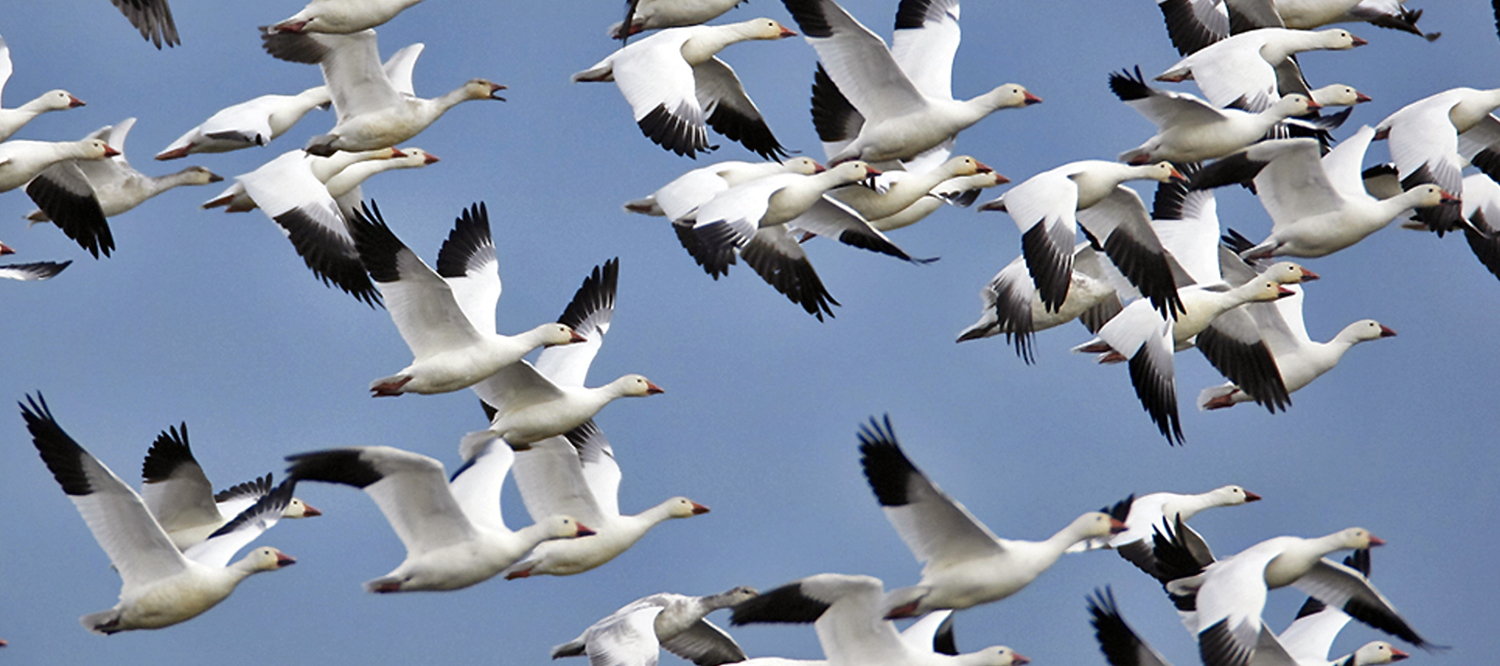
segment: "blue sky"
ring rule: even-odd
[[[1030,368],[998,339],[954,345],[954,336],[978,316],[977,290],[1020,249],[1009,217],[950,208],[892,237],[914,255],[943,257],[924,267],[818,241],[807,248],[840,309],[819,324],[739,265],[716,283],[693,264],[662,220],[625,214],[619,206],[702,164],[663,152],[641,136],[614,86],[567,81],[611,51],[603,30],[620,16],[618,2],[472,3],[438,0],[416,6],[380,30],[382,55],[417,40],[428,44],[415,72],[417,93],[432,97],[477,76],[508,85],[507,102],[464,103],[411,143],[444,159],[430,168],[382,175],[365,186],[401,238],[430,261],[463,206],[487,201],[506,288],[497,312],[502,333],[554,319],[592,266],[620,256],[619,308],[589,383],[640,371],[668,392],[611,406],[599,418],[624,471],[620,507],[634,513],[678,493],[713,507],[712,514],[662,525],[610,565],[575,577],[489,582],[460,592],[370,596],[359,585],[396,567],[405,551],[370,499],[352,488],[307,483],[298,494],[326,512],[316,520],[283,523],[259,541],[300,558],[295,568],[249,580],[221,606],[181,626],[102,638],[85,633],[75,618],[113,605],[120,581],[38,458],[17,415],[0,423],[0,633],[12,663],[288,663],[544,663],[548,649],[629,600],[661,590],[705,594],[744,584],[766,589],[822,571],[878,575],[892,588],[916,582],[919,568],[883,517],[859,470],[855,430],[868,417],[888,412],[911,458],[1001,536],[1041,540],[1078,515],[1134,492],[1194,492],[1238,482],[1266,501],[1204,514],[1194,522],[1221,554],[1282,534],[1313,536],[1360,524],[1390,542],[1374,553],[1374,580],[1420,633],[1454,650],[1412,659],[1470,663],[1496,653],[1494,546],[1488,511],[1500,499],[1494,438],[1500,287],[1460,241],[1390,228],[1339,254],[1307,263],[1324,278],[1308,287],[1307,327],[1322,340],[1353,320],[1373,316],[1401,335],[1355,348],[1336,370],[1295,395],[1291,412],[1272,416],[1251,406],[1199,414],[1189,400],[1217,378],[1194,351],[1177,357],[1186,447],[1168,448],[1140,409],[1122,367],[1100,367],[1066,350],[1089,336],[1078,326],[1043,332]],[[393,445],[456,464],[459,437],[486,424],[470,392],[372,401],[365,386],[411,360],[389,317],[315,281],[268,218],[198,210],[218,186],[173,191],[113,220],[116,256],[97,262],[51,227],[23,227],[31,203],[20,191],[0,195],[0,237],[26,261],[73,259],[75,264],[52,282],[0,284],[0,398],[42,390],[63,427],[119,474],[133,480],[156,432],[186,420],[198,458],[219,487],[282,468],[284,454],[336,446]],[[319,83],[317,68],[275,61],[261,52],[254,28],[294,14],[301,2],[174,3],[183,46],[157,52],[102,0],[69,0],[7,7],[3,33],[15,61],[6,107],[63,86],[89,106],[41,117],[15,138],[66,140],[136,115],[126,153],[149,174],[200,164],[232,178],[330,128],[332,113],[315,111],[270,147],[157,164],[150,156],[219,108],[268,92],[291,93]],[[1017,181],[1073,159],[1109,158],[1149,137],[1151,125],[1108,93],[1106,74],[1138,63],[1149,76],[1177,60],[1151,1],[969,2],[953,88],[962,97],[1018,81],[1046,103],[996,114],[960,136],[959,147]],[[1069,556],[1021,594],[957,617],[960,648],[1007,643],[1039,664],[1101,664],[1083,604],[1093,587],[1112,584],[1127,619],[1176,663],[1193,663],[1197,652],[1153,584],[1112,553]],[[1412,0],[1437,42],[1362,25],[1351,28],[1371,45],[1301,59],[1314,84],[1344,81],[1371,95],[1339,137],[1418,98],[1455,86],[1498,86],[1494,18],[1483,4]],[[734,45],[724,52],[784,145],[821,158],[806,106],[815,54],[802,39]],[[751,656],[818,656],[811,627],[751,627],[734,631]],[[1270,223],[1248,193],[1223,190],[1220,215],[1256,239]],[[851,12],[885,35],[895,2],[849,1]],[[1266,619],[1284,627],[1303,597],[1273,592]],[[724,18],[789,17],[777,2],[756,0]],[[1344,652],[1381,635],[1356,624],[1335,645]],[[502,503],[512,526],[528,521],[511,484]],[[725,142],[709,159],[750,159],[739,146]]]

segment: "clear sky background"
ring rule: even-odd
[[[1373,316],[1401,335],[1360,346],[1275,417],[1252,405],[1204,414],[1192,408],[1198,389],[1221,381],[1195,351],[1177,356],[1185,447],[1169,448],[1140,409],[1123,366],[1101,367],[1066,350],[1089,336],[1077,325],[1041,333],[1034,367],[1027,367],[1000,338],[954,345],[956,334],[978,316],[977,290],[1020,251],[1018,233],[1007,215],[949,208],[892,237],[913,255],[943,257],[922,267],[817,240],[806,247],[840,309],[819,324],[740,265],[715,283],[691,261],[662,219],[627,215],[619,206],[710,160],[752,158],[734,143],[697,162],[666,153],[641,136],[614,85],[567,82],[613,49],[603,30],[621,15],[618,1],[534,3],[431,0],[380,28],[382,55],[419,40],[428,46],[415,70],[416,92],[433,97],[477,76],[508,85],[508,102],[466,102],[412,142],[443,158],[428,169],[388,173],[365,184],[400,237],[430,262],[462,207],[487,201],[506,290],[498,309],[501,332],[516,332],[555,318],[594,264],[621,257],[617,316],[589,383],[641,371],[668,392],[611,405],[598,417],[623,467],[620,507],[633,513],[679,493],[712,507],[712,514],[664,524],[611,564],[575,577],[492,581],[458,592],[371,596],[360,585],[400,563],[405,550],[367,495],[348,487],[308,483],[297,490],[326,516],[282,523],[260,540],[300,559],[294,568],[249,579],[223,605],[183,625],[104,638],[85,633],[75,618],[114,605],[120,579],[38,457],[15,410],[0,420],[0,628],[7,663],[122,664],[546,663],[549,649],[630,600],[662,590],[705,595],[742,584],[768,589],[819,571],[878,575],[890,588],[915,583],[920,569],[880,511],[860,472],[854,432],[869,416],[887,413],[912,460],[1002,537],[1042,540],[1082,513],[1138,492],[1195,492],[1238,482],[1266,501],[1202,514],[1194,523],[1224,555],[1276,535],[1316,536],[1359,524],[1390,542],[1374,553],[1374,580],[1417,630],[1452,652],[1414,655],[1412,665],[1482,663],[1497,653],[1494,508],[1500,500],[1495,406],[1500,287],[1459,238],[1388,229],[1337,255],[1307,263],[1324,278],[1308,287],[1306,321],[1314,338],[1327,339],[1352,320]],[[486,424],[471,392],[371,400],[365,387],[411,360],[389,317],[317,282],[266,216],[200,211],[219,186],[176,190],[112,220],[117,253],[97,262],[51,226],[24,227],[31,202],[18,190],[0,196],[0,239],[21,249],[13,261],[75,260],[52,282],[0,284],[0,399],[42,391],[65,430],[132,483],[158,431],[186,420],[196,455],[217,487],[284,468],[284,454],[338,446],[390,445],[431,455],[456,468],[459,437]],[[158,164],[149,157],[218,109],[266,93],[292,93],[320,83],[318,68],[275,61],[261,51],[255,28],[296,13],[301,1],[173,3],[183,46],[155,51],[103,0],[7,3],[1,30],[15,61],[6,107],[63,86],[89,106],[39,117],[16,138],[67,140],[135,115],[126,153],[148,174],[199,164],[233,178],[331,128],[332,113],[315,111],[269,147]],[[1070,160],[1111,157],[1152,135],[1151,125],[1108,93],[1106,74],[1138,63],[1150,77],[1178,59],[1149,0],[977,1],[966,3],[953,89],[962,97],[1018,81],[1046,103],[995,114],[961,136],[959,147],[1017,181]],[[957,616],[959,647],[1009,644],[1041,666],[1102,664],[1083,605],[1090,590],[1111,584],[1130,623],[1179,665],[1196,662],[1196,649],[1154,583],[1111,553],[1069,556],[1017,596]],[[1339,137],[1440,89],[1500,86],[1500,49],[1490,8],[1482,3],[1411,0],[1438,41],[1356,24],[1369,47],[1302,57],[1310,81],[1351,83],[1376,100],[1359,108]],[[734,45],[724,52],[784,145],[822,158],[807,112],[814,52],[802,39]],[[820,656],[812,627],[749,627],[733,632],[751,656]],[[1259,240],[1270,222],[1247,192],[1224,189],[1219,210],[1227,223]],[[853,14],[888,36],[896,1],[849,1]],[[1282,628],[1304,597],[1291,589],[1272,593],[1266,620]],[[723,18],[790,17],[774,0],[755,0]],[[1356,623],[1335,644],[1343,653],[1383,635]],[[529,522],[511,483],[502,502],[512,527]],[[1387,159],[1377,143],[1366,163]]]

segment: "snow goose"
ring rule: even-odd
[[[849,187],[831,190],[828,195],[852,208],[867,220],[882,219],[898,213],[930,193],[933,188],[953,178],[972,176],[985,173],[994,173],[992,169],[969,155],[952,157],[933,170],[919,173],[901,170],[884,171],[875,179],[873,188]],[[997,183],[1010,182],[1003,176],[996,176]]]
[[[821,321],[823,313],[832,314],[829,304],[838,305],[821,283],[792,229],[835,238],[842,243],[922,264],[928,260],[913,259],[850,207],[826,195],[831,189],[862,181],[881,173],[863,162],[855,160],[816,174],[781,173],[753,180],[724,190],[699,206],[691,216],[692,227],[679,230],[679,240],[696,261],[715,279],[736,262],[736,252],[768,283]]]
[[[828,666],[1011,666],[1030,662],[1007,646],[994,646],[963,655],[942,654],[898,633],[893,623],[881,617],[883,582],[874,577],[826,573],[810,576],[775,589],[735,606],[731,620],[732,625],[759,623],[813,623]]]
[[[141,497],[147,508],[177,548],[184,551],[204,541],[246,509],[273,491],[272,475],[235,485],[217,494],[190,449],[186,425],[182,423],[180,429],[174,426],[160,433],[148,451],[142,466],[143,487]],[[281,518],[308,518],[322,515],[321,511],[293,496],[281,512]]]
[[[779,162],[762,162],[726,161],[688,171],[646,197],[628,202],[624,206],[626,211],[653,216],[663,216],[674,222],[685,219],[701,205],[732,186],[780,173],[796,173],[809,176],[825,169],[811,158],[799,157]]]
[[[79,618],[84,627],[93,633],[110,634],[128,630],[161,628],[189,620],[223,601],[245,577],[259,572],[276,570],[296,562],[273,547],[260,547],[231,565],[228,561],[235,553],[275,523],[290,500],[294,483],[287,481],[201,543],[185,552],[177,550],[137,493],[68,435],[55,421],[40,393],[21,405],[23,419],[44,462],[77,508],[122,579],[119,604],[108,610],[89,614]]]
[[[1176,597],[1191,597],[1196,610],[1186,617],[1198,639],[1200,655],[1206,666],[1244,666],[1251,663],[1269,631],[1260,616],[1270,590],[1292,585],[1332,607],[1338,608],[1375,628],[1397,636],[1421,648],[1433,646],[1417,634],[1361,572],[1323,557],[1338,550],[1364,549],[1385,543],[1363,528],[1352,527],[1322,537],[1312,538],[1285,536],[1265,540],[1238,553],[1206,564],[1201,572],[1165,583],[1168,592]],[[1169,545],[1174,548],[1184,547],[1176,539]]]
[[[0,109],[0,141],[4,141],[37,116],[45,112],[70,109],[86,105],[83,101],[63,90],[52,90],[18,107],[10,109]],[[13,72],[9,49],[4,40],[0,37],[0,93]]]
[[[982,306],[980,319],[960,333],[957,342],[973,340],[1004,334],[1008,342],[1014,345],[1018,356],[1028,364],[1034,363],[1032,345],[1035,333],[1078,319],[1093,333],[1121,309],[1120,298],[1097,253],[1089,243],[1081,243],[1074,247],[1071,282],[1064,303],[1054,311],[1049,311],[1042,302],[1027,270],[1024,256],[1019,256],[998,272],[980,292]]]
[[[314,177],[326,187],[337,176],[353,165],[362,163],[368,160],[389,160],[411,156],[408,152],[394,147],[369,151],[341,151],[327,157],[312,156],[307,163]],[[243,183],[238,181],[199,207],[206,209],[224,207],[226,213],[248,212],[259,207],[246,191]],[[377,173],[381,170],[366,167],[350,172],[351,175],[361,175],[352,187],[345,187],[337,192],[330,190],[329,194],[338,202],[340,210],[348,217],[361,206],[362,200],[357,185],[370,175]],[[424,158],[402,166],[417,167],[440,160],[435,156],[428,155]],[[349,179],[340,179],[340,183],[349,184]],[[301,149],[292,152],[305,154]]]
[[[1243,253],[1247,259],[1275,256],[1320,257],[1350,246],[1382,228],[1408,209],[1437,206],[1458,201],[1436,184],[1418,185],[1400,195],[1382,200],[1371,196],[1365,189],[1360,165],[1375,130],[1366,125],[1321,157],[1319,144],[1313,139],[1287,139],[1262,142],[1207,166],[1194,177],[1193,188],[1212,187],[1253,178],[1257,195],[1273,221],[1271,236]]]
[[[29,183],[27,193],[38,206],[49,215],[63,232],[97,258],[101,252],[107,257],[115,247],[107,221],[98,206],[86,207],[69,206],[68,202],[86,193],[79,191],[69,191],[36,183],[33,179],[47,168],[65,160],[99,160],[118,155],[118,151],[101,139],[92,138],[73,142],[50,142],[13,140],[0,143],[0,193]],[[87,188],[84,182],[79,188]]]
[[[855,136],[835,136],[819,131],[824,143],[843,143],[828,155],[832,164],[857,159],[874,162],[909,159],[952,140],[958,133],[997,110],[1031,105],[1042,101],[1018,84],[1005,84],[970,100],[954,100],[951,95],[951,63],[960,40],[958,0],[903,4],[898,13],[894,48],[888,48],[883,40],[853,18],[833,0],[783,0],[816,52],[830,81],[857,114],[837,123]]]
[[[311,0],[304,8],[292,16],[273,25],[260,27],[264,34],[289,33],[319,33],[348,34],[376,27],[387,22],[404,10],[420,2],[422,0]]]
[[[222,177],[201,166],[193,166],[164,176],[148,176],[132,168],[124,154],[126,136],[135,123],[136,118],[128,118],[115,125],[102,127],[86,138],[103,140],[121,153],[104,160],[67,160],[55,164],[36,176],[28,187],[28,193],[50,191],[47,195],[33,194],[34,198],[44,196],[52,201],[52,206],[65,208],[70,218],[96,208],[107,218],[125,213],[147,200],[175,187],[203,185],[223,181]],[[33,222],[43,222],[51,219],[46,211],[35,210],[25,216]]]
[[[1275,361],[1284,386],[1288,393],[1294,393],[1334,367],[1348,350],[1358,343],[1395,336],[1397,332],[1372,319],[1361,320],[1348,325],[1325,344],[1310,340],[1304,324],[1302,290],[1295,286],[1288,286],[1294,295],[1248,310],[1256,322],[1263,338]],[[1258,399],[1253,393],[1232,383],[1205,389],[1200,393],[1197,402],[1200,410],[1217,409]]]
[[[1408,10],[1403,6],[1404,0],[1303,0],[1299,1],[1275,0],[1224,0],[1229,12],[1231,26],[1235,32],[1268,27],[1308,30],[1332,24],[1352,22],[1366,22],[1379,27],[1399,30],[1421,36],[1430,41],[1437,39],[1441,33],[1424,34],[1415,25],[1422,14],[1421,10]]]
[[[705,619],[708,614],[758,596],[758,591],[749,587],[737,587],[722,593],[704,596],[693,596],[671,593],[657,593],[632,602],[590,626],[574,640],[551,648],[551,658],[587,655],[592,666],[628,666],[651,663],[657,659],[661,647],[700,666],[713,666],[746,660],[745,653],[726,632]]]
[[[406,558],[395,570],[363,584],[367,591],[382,593],[427,590],[458,590],[490,579],[544,541],[592,536],[593,530],[569,515],[549,515],[537,520],[535,524],[512,532],[503,522],[500,503],[502,484],[516,456],[510,447],[492,438],[475,442],[473,450],[465,451],[467,463],[455,473],[451,481],[445,479],[443,465],[430,457],[384,446],[344,448],[290,455],[288,472],[292,479],[337,483],[360,488],[374,500],[406,548]]]
[[[1066,299],[1071,281],[1073,252],[1079,224],[1087,235],[1099,242],[1117,267],[1164,314],[1182,310],[1163,248],[1150,227],[1150,217],[1136,192],[1122,185],[1123,181],[1149,179],[1161,182],[1186,178],[1167,161],[1149,165],[1124,165],[1097,160],[1086,160],[1065,164],[1027,179],[998,198],[980,206],[979,211],[1000,210],[1009,213],[1022,234],[1023,257],[1043,302],[1049,311],[1057,311]]]
[[[481,79],[474,79],[440,97],[428,99],[417,98],[397,84],[399,78],[381,67],[376,36],[372,29],[349,34],[278,33],[266,35],[265,49],[274,54],[295,54],[297,62],[319,63],[338,119],[330,133],[313,137],[305,147],[309,153],[326,156],[340,150],[355,151],[389,147],[408,140],[422,131],[456,105],[466,101],[484,99],[504,101],[497,93],[506,87]]]
[[[351,187],[337,198],[320,177],[322,173],[331,184],[337,174],[347,171],[360,160],[403,161],[390,166],[416,167],[430,163],[429,156],[416,149],[395,159],[388,149],[353,152],[343,157],[320,158],[299,150],[290,151],[249,173],[237,177],[237,181],[251,201],[279,225],[309,269],[327,285],[335,286],[373,307],[379,304],[380,297],[360,260],[346,222],[360,204],[358,182],[342,181]],[[210,205],[229,195],[229,207],[236,207],[232,188]],[[360,169],[359,174],[367,177],[380,169]]]
[[[1234,106],[1253,112],[1260,112],[1272,106],[1281,96],[1278,86],[1278,72],[1296,66],[1292,56],[1300,52],[1317,49],[1344,50],[1368,43],[1341,28],[1314,32],[1279,28],[1263,28],[1238,34],[1207,46],[1181,60],[1156,77],[1157,81],[1178,82],[1188,79],[1194,80],[1209,102],[1219,107]],[[1295,77],[1300,81],[1300,72],[1295,72]]]
[[[944,181],[931,189],[928,194],[902,210],[891,215],[869,221],[871,226],[880,231],[884,232],[906,227],[920,221],[945,204],[962,207],[967,207],[973,204],[984,189],[990,188],[1010,181],[999,174],[993,172],[953,178]]]
[[[1326,107],[1340,106],[1345,107],[1373,101],[1369,96],[1348,85],[1335,83],[1311,90],[1311,97],[1319,106]]]
[[[380,293],[394,323],[416,359],[397,374],[372,381],[370,388],[373,396],[398,396],[404,393],[434,394],[460,390],[489,377],[537,348],[585,341],[569,327],[560,323],[547,323],[513,336],[495,334],[494,310],[502,289],[486,207],[481,202],[462,212],[439,253],[438,271],[432,270],[394,235],[374,205],[349,219],[349,229],[362,262]]]
[[[70,265],[72,261],[62,262],[38,262],[0,265],[0,279],[10,279],[22,281],[36,281],[49,279],[55,276]]]
[[[180,41],[174,21],[167,0],[111,0],[132,25],[138,30],[143,38],[151,42],[157,49],[161,49],[164,42],[169,47],[179,45]]]
[[[295,95],[265,95],[224,108],[178,138],[154,157],[158,160],[171,160],[197,153],[217,153],[265,145],[288,130],[312,109],[330,102],[328,87],[321,85],[303,91]]]
[[[589,365],[600,348],[612,320],[618,277],[618,259],[611,259],[602,266],[596,266],[557,321],[569,327],[587,342],[550,347],[543,351],[535,366],[525,361],[514,363],[471,387],[483,402],[491,420],[489,431],[517,447],[566,433],[584,425],[608,403],[620,397],[641,397],[663,393],[662,389],[639,374],[629,374],[598,388],[583,387]]]
[[[1260,500],[1261,496],[1248,491],[1237,485],[1226,485],[1207,492],[1195,494],[1181,494],[1166,492],[1151,493],[1138,497],[1131,495],[1104,510],[1126,525],[1126,530],[1110,537],[1090,540],[1075,545],[1069,552],[1106,548],[1115,549],[1123,558],[1153,577],[1160,577],[1154,555],[1152,536],[1153,530],[1164,524],[1168,525],[1187,520],[1204,510],[1217,507],[1239,505]],[[1183,522],[1182,526],[1188,533],[1183,536],[1202,542],[1201,537]]]
[[[924,567],[921,580],[916,586],[897,589],[886,595],[881,612],[887,618],[915,617],[937,609],[962,609],[1008,597],[1023,588],[1053,564],[1072,545],[1086,539],[1104,537],[1125,530],[1125,525],[1107,514],[1096,512],[1085,513],[1051,538],[1038,542],[999,539],[955,500],[942,491],[911,463],[898,444],[888,418],[881,421],[873,419],[859,431],[861,462],[866,477],[893,528]]]
[[[1129,70],[1109,75],[1109,86],[1114,94],[1159,128],[1158,133],[1140,146],[1120,154],[1120,161],[1138,165],[1162,160],[1174,162],[1199,162],[1226,156],[1260,140],[1273,128],[1285,122],[1306,122],[1290,120],[1295,116],[1301,116],[1322,107],[1307,96],[1294,94],[1284,96],[1260,112],[1252,113],[1236,109],[1220,109],[1193,95],[1154,89],[1146,84],[1137,67],[1133,76]]]
[[[743,0],[628,0],[624,21],[609,26],[608,35],[615,39],[626,40],[631,36],[648,30],[699,25],[719,17],[743,2]]]
[[[608,441],[591,419],[562,436],[554,436],[534,443],[516,456],[515,477],[527,510],[533,517],[561,512],[579,517],[595,530],[596,535],[587,540],[543,544],[503,572],[507,579],[546,575],[562,576],[582,573],[607,563],[637,543],[649,530],[666,520],[688,518],[710,512],[708,507],[681,496],[670,498],[636,515],[621,515],[618,506],[618,489],[621,473]]]
[[[709,126],[768,160],[788,155],[772,133],[732,69],[714,55],[731,44],[749,40],[777,40],[797,34],[768,17],[733,24],[670,28],[624,47],[593,66],[572,76],[572,82],[616,82],[644,135],[668,151],[694,158],[697,152],[711,150],[706,134]]]
[[[1391,156],[1396,165],[1402,187],[1409,189],[1419,184],[1434,183],[1452,195],[1463,198],[1461,171],[1471,162],[1493,176],[1500,175],[1495,157],[1500,148],[1500,120],[1490,113],[1500,106],[1500,89],[1480,90],[1469,88],[1453,88],[1410,103],[1384,119],[1376,127],[1375,140],[1388,139]],[[1465,222],[1456,207],[1438,207],[1416,211],[1416,217],[1439,235],[1456,229]]]
[[[1383,641],[1370,641],[1351,654],[1329,660],[1328,655],[1337,636],[1352,618],[1341,610],[1327,605],[1315,597],[1309,597],[1291,624],[1278,636],[1278,640],[1299,666],[1361,666],[1390,663],[1408,658],[1408,654]],[[1370,577],[1370,550],[1360,549],[1345,557],[1343,564],[1357,571],[1367,579]]]

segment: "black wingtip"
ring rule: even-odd
[[[149,449],[142,465],[142,477],[145,484],[166,481],[181,464],[197,464],[190,448],[186,423],[182,422],[180,432],[176,425],[160,433]]]
[[[910,500],[908,496],[909,480],[912,474],[921,474],[901,449],[888,414],[880,418],[871,417],[869,423],[861,426],[858,435],[862,469],[880,505],[885,507],[907,505]]]

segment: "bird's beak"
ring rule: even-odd
[[[490,83],[490,98],[501,101],[506,101],[505,98],[498,95],[498,92],[506,89],[506,86],[498,84]]]
[[[1175,168],[1171,169],[1170,177],[1175,180],[1182,181],[1186,181],[1189,179]]]
[[[1386,542],[1382,539],[1372,534],[1369,538],[1369,546],[1372,547],[1385,545]]]
[[[1394,337],[1398,334],[1394,330],[1384,325],[1381,325],[1381,337]]]
[[[793,37],[799,34],[783,26],[780,31],[779,36],[781,38]]]
[[[1356,104],[1368,102],[1372,101],[1372,98],[1365,94],[1361,92],[1356,91]]]
[[[1015,666],[1021,666],[1030,663],[1030,659],[1018,653],[1012,652],[1012,664]]]
[[[1352,42],[1352,46],[1355,47],[1366,45],[1369,43],[1365,40],[1351,34]]]
[[[666,392],[662,388],[649,381],[647,383],[647,395],[652,395]]]
[[[277,552],[277,564],[278,568],[285,567],[296,563],[296,559],[283,553]]]
[[[304,502],[303,504],[304,508],[303,518],[323,516],[323,512],[322,512],[311,505]]]
[[[69,97],[69,108],[75,108],[85,106],[86,104],[84,101],[70,94]]]
[[[427,153],[424,158],[424,164],[432,164],[440,161],[440,158],[430,153]]]
[[[587,338],[579,334],[575,331],[570,331],[570,343],[574,343],[587,342]]]
[[[1393,647],[1391,649],[1391,661],[1398,661],[1406,659],[1411,656],[1407,653],[1403,652]]]
[[[1441,193],[1441,202],[1448,203],[1461,202],[1460,198],[1444,190]]]
[[[1040,103],[1044,100],[1028,91],[1025,92],[1023,97],[1025,105],[1030,105]]]
[[[1127,530],[1127,526],[1121,521],[1112,517],[1110,520],[1110,530],[1111,534],[1118,534]]]
[[[209,171],[209,182],[212,183],[224,181],[224,177]]]
[[[709,507],[703,505],[696,502],[692,502],[692,511],[694,515],[699,515],[704,514],[710,512]]]
[[[1283,286],[1278,285],[1278,290],[1277,297],[1278,299],[1287,297],[1295,295],[1295,292]]]
[[[105,157],[111,157],[121,155],[120,151],[110,146],[106,145],[105,148]]]
[[[1307,105],[1308,110],[1315,110],[1322,109],[1323,105],[1317,103],[1315,100],[1309,99]]]
[[[1249,491],[1245,491],[1246,500],[1247,504],[1249,502],[1260,501],[1262,497],[1254,493]]]
[[[598,533],[594,530],[589,528],[578,522],[577,527],[577,536],[582,537],[595,535]]]
[[[1302,269],[1301,281],[1304,282],[1316,280],[1320,279],[1320,276],[1312,271],[1304,267]]]
[[[983,163],[976,160],[976,173],[992,173],[993,169]]]

